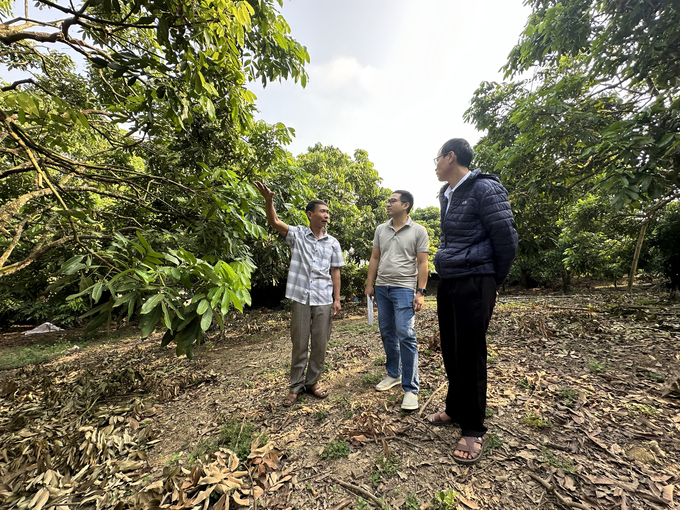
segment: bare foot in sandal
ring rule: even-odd
[[[457,463],[464,464],[474,464],[480,460],[483,455],[490,438],[486,434],[481,437],[467,436],[461,437],[454,452],[454,459]]]
[[[308,388],[307,387],[307,391],[311,393],[314,397],[321,399],[326,398],[328,394],[328,390],[326,389],[321,388],[319,384],[315,382],[315,384]]]
[[[291,407],[292,406],[296,403],[298,398],[298,394],[293,392],[290,392],[283,402],[283,406],[287,407]]]

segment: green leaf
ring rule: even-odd
[[[213,316],[213,312],[211,308],[208,308],[202,316],[200,326],[202,331],[207,331],[207,330],[210,326],[212,323]]]
[[[150,313],[143,315],[140,320],[140,324],[141,334],[143,339],[147,338],[154,330],[160,320],[162,316],[162,306],[156,306]]]
[[[210,303],[207,299],[203,299],[199,304],[197,309],[196,311],[198,315],[200,315],[204,314],[206,310],[210,308]]]
[[[142,305],[141,310],[141,315],[147,314],[164,298],[164,294],[159,293],[146,300],[146,302]]]

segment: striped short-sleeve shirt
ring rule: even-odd
[[[330,273],[330,268],[343,266],[344,262],[340,245],[336,238],[324,232],[322,238],[317,238],[310,228],[306,226],[290,226],[285,241],[291,248],[291,258],[286,288],[285,297],[304,304],[315,306],[333,304],[333,285]]]

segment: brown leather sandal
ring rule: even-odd
[[[457,445],[455,451],[466,452],[471,458],[463,458],[453,455],[455,463],[470,465],[477,463],[482,457],[489,442],[489,436],[485,433],[483,437],[466,436],[462,436]]]
[[[308,388],[307,389],[308,393],[309,392],[315,397],[319,399],[323,399],[327,397],[329,393],[327,389],[324,389],[320,387],[318,383],[315,383],[315,384]]]
[[[442,411],[428,416],[427,421],[429,424],[439,426],[452,425],[454,424],[454,420],[450,418],[446,419],[442,419],[442,415],[446,412]]]

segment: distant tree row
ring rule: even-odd
[[[563,2],[551,0],[529,0],[533,11],[519,42],[511,52],[505,68],[507,83],[482,83],[475,93],[465,119],[487,133],[477,146],[476,164],[486,171],[498,173],[509,192],[521,240],[515,267],[516,276],[526,285],[530,280],[553,281],[560,276],[567,287],[571,275],[590,274],[615,281],[627,274],[631,286],[639,264],[666,276],[676,290],[680,285],[680,252],[678,208],[680,193],[680,38],[676,29],[680,22],[679,2],[623,0]]]

